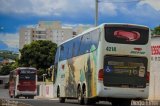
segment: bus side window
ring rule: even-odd
[[[74,45],[75,46],[74,49],[75,47],[74,52],[73,56],[78,56],[79,54],[80,41],[81,41],[80,37],[76,38],[74,41]]]
[[[73,42],[72,45],[73,46],[72,49],[72,57],[76,56],[75,55],[75,42]]]
[[[80,44],[79,48],[78,52],[79,50],[79,55],[82,55],[83,53],[82,49],[83,50],[82,46],[83,48],[83,36],[81,36],[80,39]]]
[[[99,37],[100,35],[99,30],[95,30],[91,32],[91,51],[93,51],[97,49],[99,41]]]
[[[91,43],[90,37],[90,33],[86,33],[88,34],[83,35],[83,37],[81,41],[80,50],[80,55],[87,53],[91,52],[90,51]]]
[[[85,47],[86,45],[85,52],[85,53],[89,53],[91,48],[91,38],[90,33],[87,33],[86,37],[85,35],[85,45],[86,43]]]
[[[73,58],[72,57],[72,53],[73,55],[71,47],[72,49],[73,47],[73,42],[72,41],[68,43],[67,43],[66,47],[68,52],[66,55],[67,55],[67,59]]]
[[[61,61],[65,59],[66,57],[67,48],[65,48],[65,44],[64,44],[60,46],[60,59],[59,60]]]

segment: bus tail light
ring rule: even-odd
[[[21,70],[16,70],[16,75],[19,75],[20,71]]]
[[[146,79],[147,83],[149,83],[150,76],[150,72],[147,72]]]
[[[100,69],[98,75],[98,80],[103,81],[104,76],[104,72],[103,69]]]
[[[20,86],[18,83],[17,89],[19,90]]]

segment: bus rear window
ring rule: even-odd
[[[35,80],[36,76],[35,75],[31,75],[27,74],[29,75],[21,75],[19,76],[19,80]]]
[[[115,25],[117,26],[113,25],[112,26],[110,25],[106,25],[105,28],[105,38],[107,42],[114,43],[124,44],[128,44],[143,45],[148,43],[149,33],[149,29],[145,27],[136,26],[120,25]]]
[[[30,69],[22,69],[20,70],[19,71],[20,75],[27,75],[36,74],[36,70]]]
[[[127,86],[131,88],[145,88],[146,86],[147,67],[148,63],[148,59],[144,57],[137,57],[119,56],[110,56],[108,55],[104,57],[104,81],[103,81],[105,86],[123,87],[123,86],[127,87]]]

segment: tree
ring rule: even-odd
[[[19,55],[10,51],[4,50],[0,50],[0,57],[2,57],[4,59],[10,59],[15,60],[18,56]]]
[[[156,27],[152,30],[152,34],[155,35],[160,35],[160,25]]]
[[[51,42],[52,41],[40,40],[38,41],[34,41],[30,44],[29,45],[25,45],[24,48],[23,47],[20,51],[21,55],[19,62],[20,66],[29,66],[36,67],[38,69],[46,69],[52,65],[53,65],[56,51],[57,47],[57,45],[56,44]]]
[[[9,63],[7,64],[6,64],[2,66],[1,65],[0,71],[0,75],[8,75],[10,72],[11,71],[15,68],[12,66],[14,63]]]

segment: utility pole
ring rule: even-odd
[[[98,0],[95,0],[95,26],[99,25],[98,24]]]

